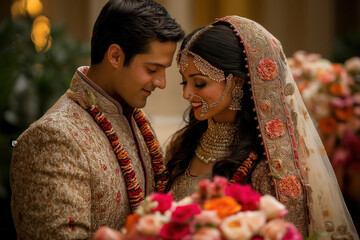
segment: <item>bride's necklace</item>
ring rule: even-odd
[[[231,123],[215,123],[211,117],[208,121],[208,128],[202,136],[198,145],[195,151],[196,156],[202,161],[207,164],[210,162],[214,162],[225,157],[228,157],[231,153],[230,147],[233,143],[236,129],[236,125]]]

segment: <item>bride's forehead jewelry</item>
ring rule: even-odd
[[[211,80],[219,82],[225,81],[225,78],[224,71],[213,66],[207,61],[198,55],[190,51],[189,49],[193,42],[204,32],[214,26],[210,25],[205,27],[201,30],[194,34],[189,41],[188,41],[183,50],[179,50],[178,54],[177,55],[177,62],[178,68],[182,71],[183,71],[187,68],[188,64],[188,55],[192,56],[194,60],[193,59],[194,64],[199,71],[203,74],[209,77]]]
[[[225,80],[225,74],[223,70],[217,68],[212,65],[207,61],[198,55],[190,51],[189,49],[193,42],[204,32],[214,26],[210,25],[205,27],[201,30],[194,34],[185,46],[183,50],[179,50],[177,57],[177,64],[180,71],[184,71],[188,65],[188,56],[192,56],[194,64],[199,71],[208,77],[212,80],[218,82],[224,82],[226,79],[226,85],[224,90],[220,98],[214,102],[209,105],[203,98],[198,95],[194,95],[194,96],[190,97],[189,102],[195,96],[201,100],[202,104],[200,117],[203,117],[207,113],[209,109],[219,105],[226,95],[231,87],[233,75],[229,74]]]

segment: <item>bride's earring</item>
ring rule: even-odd
[[[240,83],[237,83],[235,82],[236,85],[232,91],[232,102],[230,104],[229,109],[232,110],[241,110],[241,99],[243,96],[243,92],[242,88],[243,84],[244,81],[242,79]]]

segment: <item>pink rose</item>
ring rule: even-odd
[[[189,232],[189,225],[185,224],[182,224],[174,222],[169,222],[171,223],[164,224],[160,231],[160,237],[165,240],[179,240],[186,236]]]
[[[191,205],[177,206],[175,209],[172,213],[171,217],[172,221],[179,223],[184,223],[191,219],[194,215],[198,214],[202,211],[201,210],[197,204],[189,204]]]
[[[260,205],[259,210],[265,213],[267,219],[271,219],[284,216],[285,214],[286,216],[287,211],[284,205],[278,201],[273,196],[269,195],[265,195],[260,198]]]
[[[292,223],[288,222],[287,223],[287,231],[285,235],[283,236],[282,240],[301,240],[303,239],[301,234],[298,230]]]
[[[203,180],[198,183],[199,190],[202,194],[203,193],[207,194],[208,190],[209,187],[211,183],[210,179],[205,179]]]
[[[193,220],[191,222],[191,232],[196,232],[196,230],[205,226],[211,226],[209,225],[216,227],[221,223],[221,219],[219,218],[217,213],[216,211],[208,210],[204,210],[199,214],[195,215]]]
[[[221,240],[221,233],[217,228],[207,227],[203,227],[194,234],[191,239],[194,240]]]
[[[173,201],[173,195],[170,193],[165,194],[161,193],[154,193],[150,195],[152,202],[158,202],[158,204],[156,208],[152,209],[152,212],[158,211],[162,213],[162,214],[166,211],[170,209]]]
[[[242,211],[251,211],[256,210],[258,206],[260,201],[261,194],[260,194],[255,191],[251,189],[250,185],[233,184],[226,187],[225,192],[226,196],[229,196],[233,198],[239,202],[242,206],[241,212]]]
[[[225,177],[215,176],[213,181],[210,185],[210,197],[212,198],[219,197],[223,197],[224,195],[225,188],[228,186],[228,181]]]
[[[158,236],[163,225],[157,217],[153,214],[149,214],[140,218],[137,225],[137,231],[142,235],[146,237],[154,237]]]

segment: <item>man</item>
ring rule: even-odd
[[[10,174],[12,193],[12,212],[18,239],[91,239],[96,229],[103,225],[119,230],[124,224],[127,216],[137,207],[147,194],[162,189],[162,180],[166,173],[158,146],[144,115],[140,109],[145,106],[147,99],[155,89],[165,87],[165,69],[171,65],[177,42],[182,39],[184,34],[181,28],[162,6],[151,0],[110,0],[103,8],[94,26],[91,44],[91,67],[80,67],[74,75],[69,89],[42,118],[31,125],[18,139],[13,151]]]

